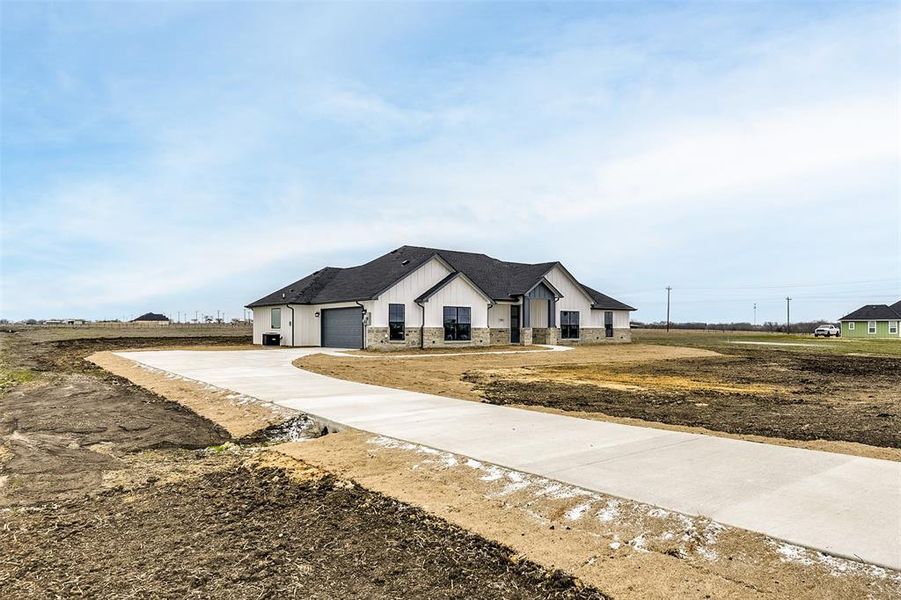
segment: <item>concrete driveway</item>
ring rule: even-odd
[[[698,515],[828,553],[901,570],[901,463],[684,433],[594,421],[397,390],[339,380],[294,368],[291,361],[319,349],[271,349],[255,351],[173,351],[123,352],[118,355],[158,369],[288,407],[331,422],[430,447],[690,515]]]

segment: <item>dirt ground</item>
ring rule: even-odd
[[[720,345],[717,353],[707,349],[637,343],[629,345],[580,347],[569,352],[445,357],[431,361],[387,358],[360,361],[316,354],[296,361],[297,366],[337,377],[473,400],[570,413],[576,415],[722,434],[757,441],[770,439],[778,443],[896,460],[901,459],[901,358],[778,350],[763,345],[751,348]]]
[[[608,363],[627,361],[652,361],[664,359],[716,356],[716,353],[703,349],[679,348],[645,345],[627,346],[600,346],[577,348],[564,352],[552,352],[544,351],[514,354],[471,353],[459,356],[433,355],[429,353],[409,358],[388,354],[367,353],[367,357],[343,357],[321,354],[313,354],[297,360],[294,364],[298,367],[339,378],[478,401],[485,399],[473,383],[462,376],[469,371],[486,371],[507,367],[533,367],[563,364],[583,364],[594,361]]]
[[[327,472],[408,505],[418,506],[433,515],[509,548],[514,562],[527,558],[551,573],[563,571],[616,598],[889,598],[901,593],[901,576],[864,564],[832,557],[696,517],[688,517],[646,505],[599,494],[427,448],[359,432],[347,431],[310,440],[278,445],[253,457],[256,462],[281,470],[303,482]],[[205,415],[217,411],[224,400],[196,382],[174,380],[162,372],[111,363],[116,373],[142,377],[145,385],[177,385],[176,392],[185,397],[194,389],[193,409]]]
[[[285,439],[283,427],[268,427],[256,442],[251,435],[238,445],[226,429],[177,404],[84,361],[86,355],[109,349],[202,344],[211,349],[236,342],[230,339],[118,339],[33,342],[13,334],[1,334],[3,386],[0,395],[0,589],[10,598],[99,597],[177,598],[223,596],[238,598],[605,598],[604,594],[562,573],[515,556],[511,550],[415,508],[292,460],[290,477],[280,463],[260,460],[271,443]],[[228,398],[198,392],[194,405],[214,411]],[[315,435],[315,429],[288,423],[292,438]]]
[[[21,512],[6,516],[2,542],[6,575],[0,582],[11,597],[164,597],[179,598],[225,596],[232,598],[604,598],[597,590],[578,586],[563,573],[549,573],[528,560],[515,560],[511,551],[410,506],[336,478],[307,469],[305,478],[288,477],[284,469],[249,465],[235,457],[217,457],[200,476],[165,485],[150,484],[128,492],[114,492],[47,511]]]
[[[222,427],[191,412],[178,403],[148,392],[84,361],[83,355],[99,343],[116,346],[133,343],[152,345],[152,339],[120,341],[77,340],[69,342],[32,343],[13,334],[2,334],[3,371],[30,372],[29,381],[0,393],[0,506],[21,505],[74,498],[97,488],[101,483],[105,473],[124,468],[123,456],[143,450],[169,448],[202,448],[223,443],[230,437]],[[217,339],[203,339],[199,343],[208,345],[218,343]]]
[[[465,375],[490,402],[546,406],[567,410],[594,412],[688,426],[697,426],[733,433],[803,440],[827,439],[894,448],[901,448],[901,359],[890,358],[799,354],[764,349],[734,350],[729,356],[628,365],[566,365],[537,368],[524,373],[514,370],[491,373],[470,373]]]
[[[182,379],[167,377],[157,370],[149,368],[107,351],[90,354],[86,360],[132,382],[143,388],[168,399],[175,401],[189,409],[194,413],[211,421],[222,427],[234,438],[242,438],[260,430],[269,428],[285,421],[293,416],[293,412],[267,403],[261,403],[252,398],[206,386],[202,387]]]
[[[252,335],[252,325],[182,324],[173,324],[164,326],[119,324],[88,324],[81,326],[43,326],[5,325],[0,327],[0,331],[15,334],[18,339],[40,343],[51,341],[62,341],[78,339],[170,339],[181,340],[187,338],[210,338],[219,340],[230,338],[239,342],[244,341],[249,343]]]

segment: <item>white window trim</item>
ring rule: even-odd
[[[850,331],[854,331],[855,329],[855,322],[851,321],[852,322],[848,322],[848,330]]]
[[[274,307],[270,309],[270,329],[281,329],[281,307]],[[278,325],[273,325],[273,315],[276,314],[276,310],[278,315]]]
[[[867,330],[868,334],[876,334],[877,332],[878,325],[877,321],[868,321],[868,326]]]
[[[894,335],[898,333],[898,322],[896,321],[890,321],[889,324],[889,334],[890,334]]]

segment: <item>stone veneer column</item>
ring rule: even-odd
[[[532,345],[532,327],[525,328],[521,328],[520,337],[520,343],[523,345]]]
[[[546,344],[551,345],[555,345],[558,343],[559,333],[559,329],[555,327],[548,327],[546,335]]]

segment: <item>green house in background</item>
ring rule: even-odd
[[[846,338],[869,339],[901,339],[901,300],[891,305],[866,305],[840,319],[841,325],[841,335]]]

